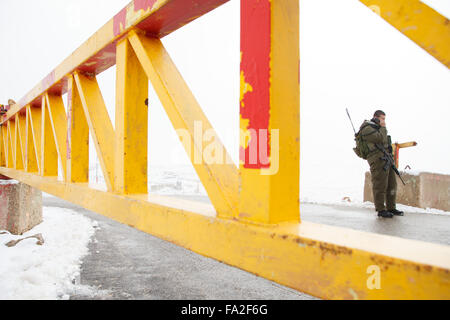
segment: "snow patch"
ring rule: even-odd
[[[90,296],[96,295],[97,290],[91,287],[85,286],[79,284],[81,260],[88,252],[88,245],[95,232],[97,224],[88,218],[69,209],[50,207],[43,207],[43,222],[22,236],[16,236],[6,232],[0,232],[0,299],[10,300],[15,299],[33,300],[38,299],[52,300],[57,299],[69,299],[71,295],[81,293]],[[25,239],[13,247],[6,247],[5,243],[37,234],[41,233],[45,241],[42,246],[36,245],[36,239]]]
[[[0,180],[0,185],[10,185],[17,184],[20,182],[16,180]]]

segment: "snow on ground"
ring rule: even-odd
[[[96,291],[90,287],[78,285],[82,258],[88,253],[88,245],[98,226],[97,222],[93,221],[86,217],[71,210],[53,207],[43,207],[43,222],[20,237],[8,233],[0,235],[0,299],[24,299],[28,300],[41,299],[68,299],[72,293],[82,293],[86,295],[94,295]],[[45,243],[41,246],[36,244],[36,239],[32,238],[21,241],[15,247],[6,247],[5,243],[37,234],[42,233]]]
[[[0,180],[0,185],[7,185],[14,184],[18,184],[19,182],[15,180]]]
[[[159,166],[150,166],[148,169],[148,187],[149,193],[164,195],[202,195],[206,196],[207,194],[194,169],[191,165],[172,166],[157,165]],[[90,182],[105,190],[106,190],[106,186],[104,178],[99,165],[92,165],[89,170],[89,176]]]

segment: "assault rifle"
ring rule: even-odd
[[[386,171],[390,166],[399,177],[403,184],[404,185],[406,185],[401,176],[400,173],[395,165],[394,158],[393,160],[392,154],[391,154],[385,150],[385,149],[382,145],[378,144],[375,144],[378,149],[383,152],[384,156],[380,159],[386,161],[386,163],[383,169]]]

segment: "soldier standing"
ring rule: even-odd
[[[395,215],[402,216],[403,212],[396,209],[396,197],[397,187],[396,174],[391,166],[386,166],[386,161],[383,157],[383,152],[377,146],[377,144],[382,146],[387,151],[392,154],[392,145],[391,138],[387,133],[385,119],[386,115],[383,111],[377,110],[370,121],[365,121],[361,126],[360,131],[364,140],[366,141],[369,151],[367,158],[370,168],[375,209],[378,213],[378,217],[391,218]]]

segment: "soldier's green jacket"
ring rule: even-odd
[[[366,142],[370,151],[370,152],[367,158],[369,162],[376,157],[382,157],[383,153],[374,145],[376,144],[382,144],[386,151],[389,150],[389,146],[391,143],[390,138],[387,134],[387,129],[375,123],[376,122],[366,120],[360,127],[362,137]]]
[[[385,150],[389,152],[390,138],[387,134],[387,129],[371,121],[365,121],[361,127],[361,133],[369,148],[370,152],[367,158],[370,168],[374,200],[375,210],[379,212],[385,210],[392,210],[396,208],[396,188],[397,190],[396,176],[394,171],[390,166],[387,170],[385,169],[386,161],[381,159],[383,156],[383,152],[378,149],[374,144],[382,144]]]

